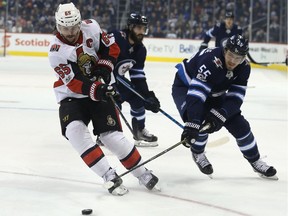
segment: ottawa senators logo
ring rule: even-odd
[[[95,68],[97,62],[95,58],[95,57],[89,55],[85,53],[80,53],[78,57],[78,59],[77,63],[81,71],[85,76],[90,77],[94,75],[92,74]]]
[[[107,125],[110,126],[115,126],[116,125],[116,121],[110,116],[112,115],[108,115],[107,118]]]

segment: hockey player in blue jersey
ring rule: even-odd
[[[255,171],[262,177],[277,179],[276,174],[276,169],[261,160],[256,141],[250,127],[248,122],[241,113],[241,107],[245,95],[250,72],[250,64],[245,58],[248,51],[248,42],[242,35],[234,35],[228,39],[225,47],[207,48],[198,52],[193,56],[176,65],[177,71],[172,88],[172,95],[177,108],[185,125],[181,138],[184,142],[184,146],[189,147],[192,153],[192,157],[202,173],[209,175],[213,173],[213,168],[206,156],[204,152],[208,139],[208,135],[219,130],[224,126],[236,140],[237,144],[245,159],[247,159]],[[200,128],[208,128],[209,128],[203,131]]]
[[[145,109],[157,113],[160,107],[160,103],[153,91],[149,90],[144,71],[144,66],[147,52],[146,48],[143,44],[142,41],[144,37],[148,32],[148,21],[146,17],[136,13],[131,13],[127,20],[127,27],[120,31],[116,31],[110,32],[114,35],[116,42],[120,48],[120,52],[114,72],[115,77],[120,76],[124,79],[125,72],[129,72],[129,77],[134,89],[143,96],[146,100],[144,101],[126,87],[119,82],[116,82],[116,86],[121,96],[122,101],[120,103],[124,101],[128,102],[130,105],[130,113],[132,117],[132,127],[136,146],[147,147],[153,147],[158,145],[157,141],[158,137],[150,133],[145,127]],[[119,70],[128,65],[128,70]]]
[[[220,47],[223,46],[223,42],[228,38],[234,35],[238,34],[242,35],[242,28],[235,24],[234,21],[234,15],[232,11],[227,11],[225,15],[225,18],[223,22],[217,22],[214,27],[213,27],[206,32],[204,37],[204,41],[201,44],[199,50],[200,51],[208,47],[208,44],[211,39],[211,38],[215,38],[215,45],[216,47]]]

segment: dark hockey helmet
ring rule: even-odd
[[[128,18],[127,21],[127,26],[134,25],[142,25],[147,27],[148,23],[148,20],[146,16],[143,16],[137,13],[131,13]]]
[[[225,46],[224,45],[225,50],[228,50],[235,54],[244,56],[248,53],[249,49],[248,41],[244,36],[240,35],[236,34],[238,35],[233,35],[233,36],[227,39]]]

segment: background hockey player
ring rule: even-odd
[[[276,175],[276,169],[261,160],[256,141],[248,122],[241,113],[241,107],[246,92],[247,84],[250,74],[250,64],[245,58],[248,51],[248,42],[242,35],[235,35],[228,39],[225,47],[209,48],[198,52],[189,59],[185,59],[182,63],[176,65],[177,71],[172,89],[172,95],[177,108],[185,124],[184,130],[180,140],[185,140],[184,145],[190,148],[194,160],[203,174],[209,175],[213,173],[213,168],[205,155],[205,148],[208,139],[208,135],[220,130],[223,125],[236,140],[238,146],[244,157],[261,177],[273,178],[277,179]],[[209,128],[199,133],[202,125],[209,126]]]
[[[141,156],[135,146],[124,137],[118,115],[110,97],[116,95],[114,88],[106,83],[110,83],[110,76],[119,53],[119,48],[113,37],[109,36],[103,31],[95,20],[90,19],[81,21],[81,16],[79,11],[72,2],[66,4],[60,4],[55,14],[57,32],[51,43],[49,54],[50,65],[54,70],[58,79],[54,84],[54,89],[58,103],[60,103],[59,114],[63,136],[67,138],[73,147],[79,154],[88,167],[107,182],[107,181],[115,183],[107,190],[114,195],[123,195],[128,192],[127,188],[122,184],[122,179],[117,177],[116,171],[111,168],[104,154],[99,146],[94,143],[87,126],[92,121],[94,135],[99,135],[109,150],[116,155],[125,168],[129,170],[138,164],[142,162]],[[157,183],[158,178],[142,166],[132,171],[132,174],[139,179],[140,183],[145,185],[151,191]],[[101,76],[105,83],[98,81]]]
[[[122,63],[132,61],[136,64],[129,70],[130,80],[133,85],[133,88],[143,96],[146,100],[145,102],[141,99],[125,86],[118,82],[116,84],[122,100],[128,102],[130,105],[130,113],[132,117],[132,125],[134,136],[136,146],[158,146],[157,137],[148,131],[145,126],[145,109],[157,113],[160,107],[160,103],[153,91],[149,90],[144,71],[144,66],[147,52],[146,48],[143,44],[142,41],[144,37],[148,32],[148,21],[146,17],[136,13],[131,13],[128,18],[127,23],[127,29],[112,32],[115,37],[116,42],[120,48],[120,54],[117,61],[118,65]],[[114,69],[115,76],[124,76],[124,73],[117,71],[120,66]]]
[[[215,26],[210,29],[205,33],[204,40],[201,44],[199,50],[200,51],[208,47],[208,44],[212,37],[213,38],[215,39],[215,47],[223,47],[223,42],[232,36],[238,34],[242,35],[242,28],[235,24],[234,21],[234,15],[232,11],[226,11],[225,18],[223,22],[219,22],[215,24]]]

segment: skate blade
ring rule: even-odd
[[[268,177],[262,174],[260,174],[258,173],[259,176],[264,179],[273,180],[279,180],[278,176],[275,175],[273,176]]]
[[[152,189],[151,191],[154,192],[161,192],[161,188],[157,185],[155,185]]]
[[[120,186],[114,189],[111,194],[115,196],[122,196],[128,193],[129,191],[125,186],[121,185]]]
[[[120,186],[114,189],[111,194],[117,196],[122,196],[129,192],[129,191],[124,185],[120,185]],[[103,185],[104,188],[108,190],[114,186],[114,182],[110,181],[106,182]]]
[[[213,179],[213,175],[211,174],[207,174],[207,176],[211,179]]]
[[[157,141],[155,142],[151,142],[139,141],[135,141],[134,144],[136,147],[157,147],[158,145]]]

